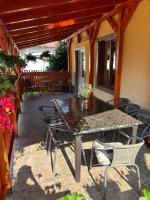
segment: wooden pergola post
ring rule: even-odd
[[[90,69],[89,78],[89,82],[93,87],[94,81],[94,46],[96,38],[99,28],[99,23],[96,24],[96,25],[86,30],[87,35],[89,39],[90,46],[89,53],[89,65]]]
[[[71,39],[68,39],[67,49],[68,59],[68,70],[71,74],[71,68],[70,57],[70,53],[71,43]]]
[[[134,4],[132,4],[128,7],[124,9],[121,10],[119,14],[119,18],[117,26],[117,31],[116,28],[114,28],[114,31],[115,29],[118,37],[117,40],[117,61],[115,77],[115,81],[114,96],[114,104],[115,106],[118,105],[120,96],[121,82],[122,69],[123,59],[123,49],[124,35],[125,29],[129,22],[138,4],[138,2],[134,2]],[[112,27],[115,27],[114,25],[113,21],[108,22],[110,23]]]

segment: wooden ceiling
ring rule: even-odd
[[[114,8],[118,4],[126,0],[36,0],[0,0],[0,17],[8,30],[9,33],[12,37],[19,49],[25,48],[37,45],[55,41],[62,40],[91,22],[96,19],[101,17],[104,13],[108,12]]]

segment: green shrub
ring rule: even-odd
[[[52,54],[49,58],[48,63],[49,61],[49,67],[48,65],[46,70],[49,71],[66,71],[68,67],[67,52],[67,43],[63,41],[62,40],[56,48],[54,54]]]

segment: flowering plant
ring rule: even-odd
[[[12,130],[13,128],[13,126],[11,122],[12,115],[14,112],[14,106],[12,100],[13,96],[14,98],[14,94],[15,90],[14,87],[10,82],[6,74],[5,75],[5,71],[4,67],[0,67],[0,129],[5,129]]]
[[[90,84],[84,84],[81,91],[81,96],[86,99],[89,98],[93,90],[92,85]]]
[[[0,129],[5,129],[12,130],[13,128],[13,126],[11,122],[11,117],[14,112],[14,106],[10,97],[0,97]]]

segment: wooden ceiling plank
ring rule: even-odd
[[[53,28],[65,24],[65,25],[68,24],[68,25],[77,24],[87,20],[91,20],[89,19],[93,20],[97,18],[100,18],[101,14],[95,14],[97,15],[88,16],[80,18],[72,18],[68,20],[61,20],[54,23],[42,24],[39,20],[39,25],[35,25],[33,22],[32,25],[29,27],[20,27],[16,26],[18,27],[12,29],[8,29],[8,26],[7,29],[11,32],[20,30],[24,30],[33,28],[46,27],[47,29],[47,25],[48,26]]]
[[[65,28],[70,27],[70,28],[77,25],[77,24],[79,25],[83,25],[84,27],[84,25],[89,23],[93,20],[91,18],[90,20],[84,21],[80,21],[80,22],[76,24],[72,24],[68,26],[64,26],[52,27],[54,28],[50,27],[50,29],[48,26],[38,27],[28,29],[15,31],[10,32],[10,34],[13,36],[11,37],[19,35],[23,35],[31,33],[35,33],[40,32],[47,30],[56,30],[60,28],[63,28],[61,29]]]
[[[64,33],[66,34],[60,34],[52,35],[48,37],[38,38],[30,39],[27,41],[28,40],[25,41],[21,41],[15,43],[18,45],[28,43],[39,41],[47,40],[52,38],[56,40],[60,40],[64,39],[68,37],[69,33]]]
[[[24,39],[24,40],[29,38],[33,38],[39,36],[48,35],[57,33],[61,32],[60,33],[63,31],[64,32],[73,30],[74,31],[75,31],[81,28],[82,27],[84,26],[82,25],[78,25],[71,27],[61,28],[53,30],[48,30],[40,32],[32,33],[24,35],[22,35],[14,36],[13,38],[15,41],[20,39],[20,40]]]
[[[45,36],[33,38],[29,38],[26,40],[15,41],[17,45],[20,44],[25,43],[31,41],[29,42],[33,41],[47,39],[49,39],[54,38],[52,39],[58,38],[59,40],[59,36],[61,39],[62,37],[65,38],[72,34],[73,32],[72,30],[71,32],[67,32],[62,34],[59,33],[58,35],[58,33],[54,35],[55,34],[51,35]]]
[[[53,17],[57,15],[60,15],[68,13],[73,13],[82,11],[86,10],[90,10],[90,8],[95,8],[100,6],[102,7],[106,7],[115,5],[120,2],[122,2],[122,0],[100,0],[102,1],[96,0],[87,0],[85,4],[85,1],[81,1],[80,4],[77,2],[66,4],[63,6],[52,6],[39,9],[36,9],[25,11],[8,14],[1,14],[0,17],[4,22],[5,23],[17,22],[22,21],[27,21],[40,18],[41,17]],[[7,5],[9,8],[8,4]]]
[[[11,31],[12,30],[23,29],[33,27],[37,27],[43,25],[51,24],[52,23],[56,23],[67,20],[73,20],[71,19],[78,20],[82,20],[84,18],[95,17],[99,17],[105,12],[101,12],[100,8],[95,10],[91,12],[87,12],[89,11],[84,12],[84,16],[82,13],[80,16],[80,13],[76,13],[76,15],[69,14],[58,16],[51,18],[50,17],[42,19],[26,21],[27,22],[22,22],[11,24],[6,24],[7,29]],[[108,9],[107,10],[108,12]]]
[[[44,38],[52,36],[56,36],[54,35],[60,33],[58,34],[62,34],[66,35],[64,34],[70,35],[75,31],[78,29],[73,29],[71,30],[62,32],[64,33],[58,32],[54,32],[50,34],[38,35],[33,36],[31,37],[21,38],[15,39],[16,44],[18,42],[30,40],[33,40],[37,38]]]
[[[21,0],[23,1],[17,0],[15,0],[15,4],[13,0],[9,0],[9,6],[8,3],[7,4],[6,0],[1,0],[0,3],[1,3],[0,10],[0,14],[8,14],[18,12],[26,11],[36,9],[40,9],[48,7],[55,7],[53,8],[60,6],[64,6],[76,4],[86,3],[90,1],[90,0],[56,0],[50,0],[52,1],[44,0],[38,0],[35,4],[35,0],[29,0],[31,1],[25,0]],[[105,6],[107,3],[111,4],[115,4],[116,2],[116,0],[101,0],[100,2],[101,6]]]
[[[53,39],[49,40],[51,39],[47,40],[42,40],[34,42],[30,42],[25,44],[19,45],[18,46],[19,49],[25,47],[26,47],[29,46],[27,47],[40,45],[44,44],[56,41],[59,41],[59,39],[57,40]]]

